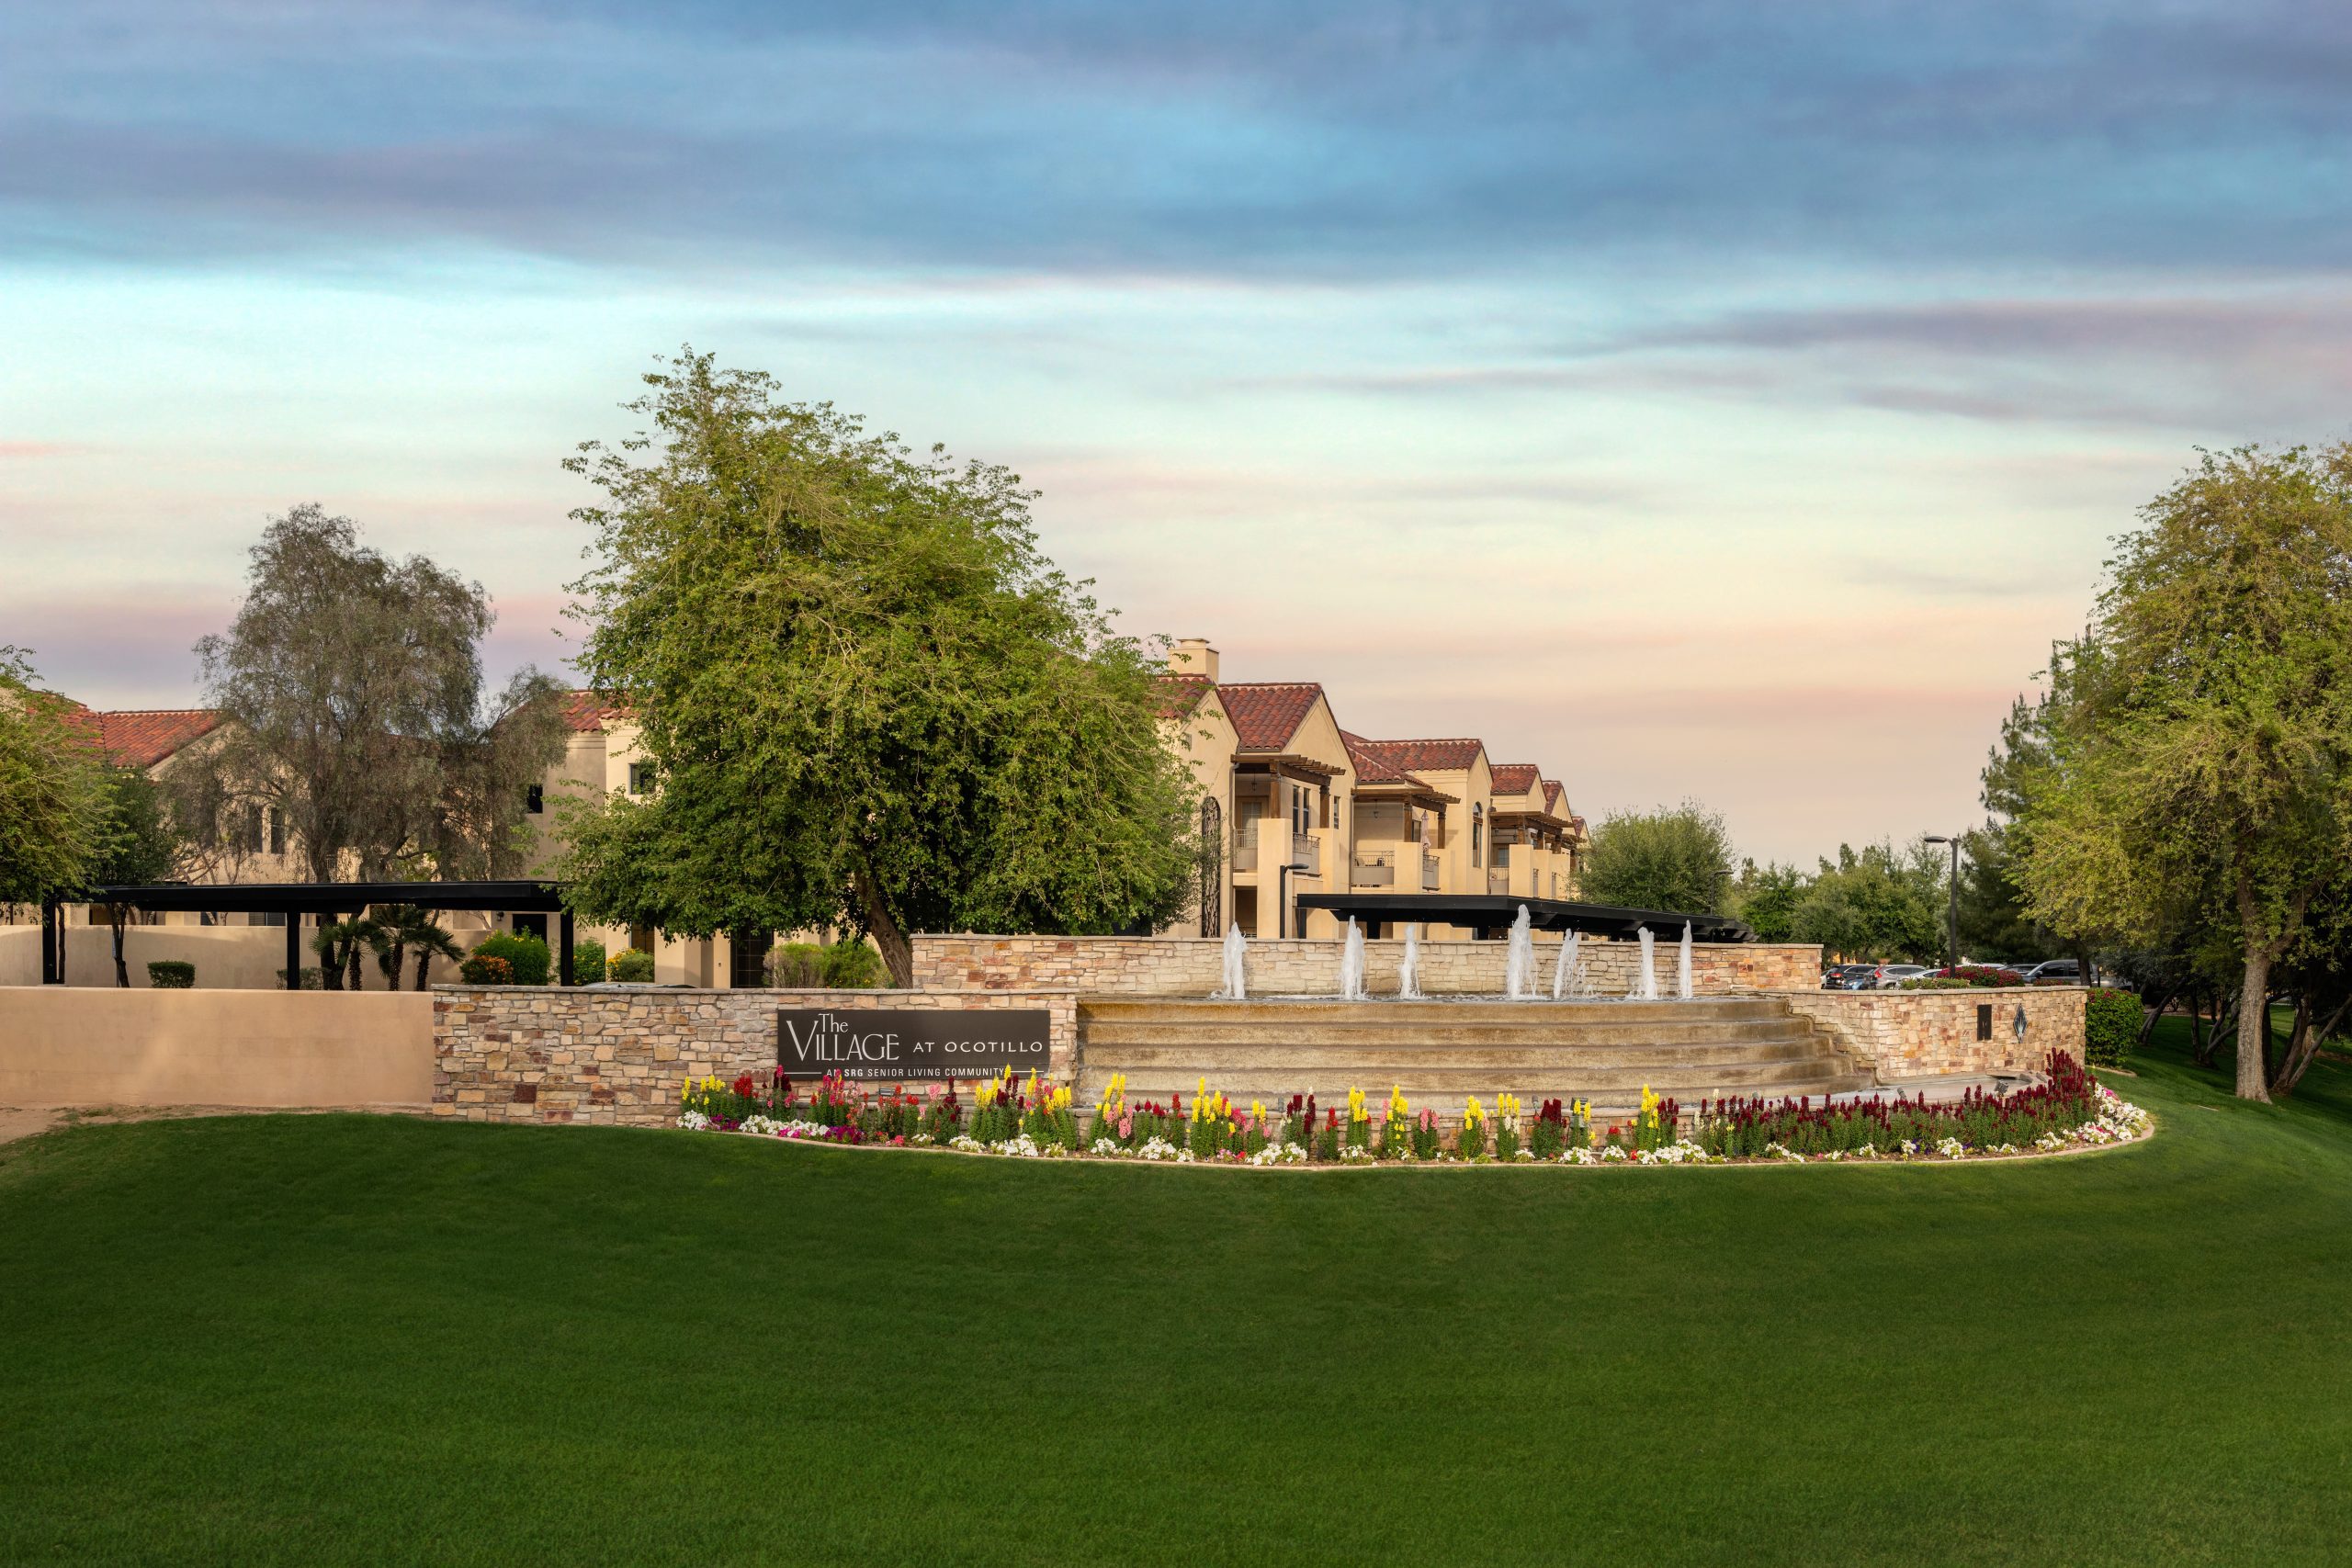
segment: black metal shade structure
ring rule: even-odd
[[[534,880],[494,881],[107,885],[84,889],[72,901],[121,906],[153,912],[273,913],[286,915],[287,988],[299,988],[301,966],[300,915],[339,919],[376,905],[406,904],[428,909],[550,913],[560,916],[557,958],[560,983],[569,986],[573,982],[574,920],[562,900],[560,884]],[[63,984],[64,958],[60,900],[44,905],[43,983]]]
[[[1645,928],[1657,937],[1678,941],[1687,921],[1696,942],[1734,942],[1756,941],[1754,931],[1743,922],[1726,916],[1645,909],[1503,895],[1455,894],[1396,895],[1341,893],[1302,893],[1296,900],[1299,909],[1324,909],[1343,919],[1351,916],[1366,924],[1423,923],[1469,927],[1485,935],[1509,929],[1522,906],[1526,908],[1532,929],[1630,939]]]

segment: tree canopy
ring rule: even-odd
[[[230,631],[197,644],[207,696],[224,719],[216,735],[177,757],[165,775],[175,819],[210,854],[233,863],[258,849],[249,825],[264,807],[281,812],[288,846],[311,881],[490,876],[514,873],[529,849],[526,791],[564,750],[560,684],[527,667],[486,699],[479,645],[494,620],[484,591],[418,555],[396,562],[359,544],[356,525],[306,503],[270,522],[253,551],[247,595]]]
[[[2309,937],[2314,904],[2328,897],[2352,851],[2352,445],[2322,449],[2247,447],[2210,455],[2141,512],[2144,527],[2121,538],[2090,628],[2052,660],[2047,770],[2019,815],[2019,876],[2034,917],[2076,938],[2169,944],[2200,927],[2229,926],[2243,961],[2241,1019],[2267,1020],[2271,970]],[[2248,1100],[2267,1100],[2267,1027],[2241,1030],[2236,1091]]]
[[[1902,851],[1883,842],[1860,846],[1841,845],[1836,862],[1824,859],[1794,910],[1790,923],[1796,938],[1849,958],[1923,962],[1939,959],[1945,947],[1945,857],[1932,846],[1917,841]]]
[[[1580,884],[1584,897],[1600,904],[1690,913],[1719,913],[1729,900],[1725,884],[1732,872],[1732,848],[1723,818],[1692,800],[1675,808],[1612,812],[1595,829]]]
[[[574,514],[594,530],[592,570],[574,585],[589,631],[581,662],[595,688],[632,712],[652,791],[578,804],[564,811],[574,906],[590,918],[690,934],[842,926],[874,936],[897,984],[910,981],[910,932],[964,929],[1109,932],[1160,927],[1184,908],[1195,863],[1187,773],[1159,735],[1156,661],[1038,551],[1019,477],[999,467],[916,452],[827,405],[779,401],[773,378],[687,352],[646,379],[650,391],[630,405],[653,429],[616,447],[590,443],[567,466],[600,487],[605,499]]]
[[[22,905],[84,885],[107,841],[108,810],[105,774],[95,739],[75,724],[74,705],[38,687],[35,672],[23,651],[0,645],[0,904]]]

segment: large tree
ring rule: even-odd
[[[2219,904],[2208,913],[2233,925],[2243,965],[2236,1079],[2242,1099],[2268,1100],[2265,1045],[2272,969],[2307,937],[2312,909],[2352,853],[2352,445],[2320,450],[2244,447],[2203,460],[2142,511],[2144,527],[2122,537],[2091,627],[2054,660],[2051,777],[2027,810],[2020,874],[2037,917],[2072,936],[2150,942],[2178,927],[2182,907],[2211,891]]]
[[[495,876],[518,871],[529,848],[526,794],[564,750],[560,684],[527,667],[487,697],[479,649],[494,618],[483,590],[418,555],[396,562],[359,544],[356,525],[307,503],[271,522],[253,551],[247,596],[231,630],[197,645],[207,696],[223,716],[215,737],[183,752],[165,774],[176,818],[208,849],[234,860],[266,848],[254,825],[274,812],[310,881]]]
[[[690,934],[842,926],[873,936],[897,985],[910,983],[910,932],[927,930],[1108,932],[1159,927],[1183,910],[1195,868],[1186,773],[1159,736],[1153,660],[1038,552],[1018,477],[1000,468],[914,452],[827,406],[782,402],[765,374],[721,368],[690,351],[656,374],[632,407],[654,430],[615,449],[592,443],[567,465],[602,488],[606,500],[575,514],[595,530],[595,565],[575,587],[590,628],[582,662],[596,688],[632,711],[652,789],[567,809],[572,900],[590,918]]]
[[[1648,812],[1619,811],[1608,815],[1594,831],[1580,885],[1585,898],[1600,904],[1690,913],[1720,913],[1728,900],[1725,885],[1732,873],[1730,840],[1722,817],[1692,800],[1679,807]]]
[[[107,839],[107,806],[101,756],[93,735],[72,703],[39,688],[32,668],[21,650],[0,644],[0,906],[32,903],[83,886]]]

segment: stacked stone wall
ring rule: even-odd
[[[914,982],[921,988],[946,991],[1061,987],[1104,995],[1206,997],[1222,986],[1223,943],[1203,939],[1085,938],[920,935],[913,939]],[[1809,987],[1819,982],[1821,948],[1807,944],[1693,943],[1693,990],[1703,995]],[[1333,940],[1252,941],[1246,951],[1246,981],[1252,996],[1336,994],[1343,943]],[[1500,994],[1504,987],[1508,943],[1498,941],[1422,942],[1416,974],[1421,989],[1430,995]],[[1592,993],[1621,998],[1632,990],[1639,969],[1639,943],[1586,939],[1579,942],[1578,967]],[[1367,987],[1374,996],[1394,995],[1404,948],[1401,939],[1366,942]],[[1652,960],[1660,996],[1675,994],[1677,944],[1659,942]],[[1534,938],[1538,988],[1548,991],[1561,939],[1540,931]]]
[[[2086,989],[2070,987],[1866,991],[1792,990],[1787,997],[1794,1010],[1826,1026],[1838,1044],[1884,1080],[1943,1074],[2039,1071],[2052,1050],[2063,1050],[2080,1062],[2085,1049]],[[1991,1007],[1991,1039],[1977,1040],[1979,1007]],[[2016,1034],[2015,1017],[2022,1007],[2028,1022],[2022,1041]]]
[[[436,987],[433,998],[434,1112],[464,1120],[666,1125],[675,1119],[681,1084],[688,1077],[717,1077],[729,1082],[746,1071],[765,1083],[775,1066],[776,1009],[789,1007],[857,1010],[882,1008],[930,1008],[960,1011],[1038,1008],[1050,1014],[1053,1074],[1067,1078],[1074,1064],[1077,997],[1072,989],[1036,988],[948,994],[899,990],[754,989],[579,989],[542,987]]]

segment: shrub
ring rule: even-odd
[[[606,965],[609,980],[621,983],[651,983],[655,976],[655,963],[652,953],[632,948],[613,955]]]
[[[494,932],[474,946],[475,956],[503,959],[510,968],[513,984],[540,986],[548,984],[551,964],[550,953],[547,942],[537,937],[508,932]]]
[[[195,982],[195,966],[191,962],[176,960],[152,961],[146,965],[152,987],[159,988],[192,988]]]
[[[884,984],[885,970],[879,953],[863,940],[839,942],[821,950],[821,979],[824,986],[836,988],[876,988]]]
[[[509,985],[514,983],[514,969],[506,958],[493,954],[484,954],[478,952],[460,962],[459,977],[469,985]]]
[[[2126,990],[2104,989],[2092,991],[2086,999],[2085,1057],[2089,1066],[2121,1066],[2134,1047],[2143,1021],[2143,1010],[2137,995]]]
[[[1530,1149],[1538,1160],[1548,1161],[1557,1159],[1567,1145],[1567,1123],[1562,1101],[1557,1099],[1547,1099],[1542,1104],[1531,1134]]]
[[[316,966],[305,966],[300,970],[300,989],[310,990],[322,990],[323,984],[321,969]],[[275,971],[278,987],[284,988],[288,972],[282,967]]]
[[[1949,977],[1934,976],[1926,976],[1900,982],[1898,988],[1907,990],[1936,989],[1966,989],[1989,984],[1991,982],[1956,976]]]
[[[823,984],[823,951],[813,943],[793,942],[783,945],[771,953],[764,968],[764,979],[770,987],[794,988],[818,987]]]
[[[606,964],[606,952],[601,941],[594,938],[575,940],[573,953],[573,985],[583,985],[605,978]]]

